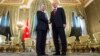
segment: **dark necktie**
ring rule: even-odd
[[[56,13],[56,9],[52,10],[54,11],[54,16]]]

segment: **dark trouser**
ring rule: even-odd
[[[55,51],[56,51],[56,53],[60,53],[60,50],[61,50],[62,53],[62,55],[63,53],[66,53],[67,50],[67,41],[66,41],[65,31],[64,31],[64,28],[56,28],[57,27],[53,28],[53,41],[54,41]],[[60,41],[62,42],[60,43]],[[61,47],[60,46],[61,45]],[[61,49],[60,49],[61,48]]]
[[[8,33],[6,36],[6,41],[11,41],[11,36],[8,36]]]
[[[25,42],[22,41],[23,52],[24,50],[25,52]]]
[[[47,30],[37,30],[37,34],[36,45],[36,49],[37,55],[44,55],[45,53],[46,40]]]

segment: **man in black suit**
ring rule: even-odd
[[[36,49],[37,55],[46,55],[45,52],[46,38],[47,32],[49,28],[48,24],[48,20],[46,16],[46,13],[44,12],[45,10],[45,6],[43,5],[42,4],[39,11],[37,11],[37,20],[38,22],[36,28],[37,35],[36,44]]]
[[[5,30],[6,36],[6,41],[11,41],[11,34],[10,27],[6,27],[6,32]]]
[[[52,30],[53,30],[53,41],[54,41],[55,51],[57,52],[54,55],[60,55],[61,54],[61,55],[66,55],[66,51],[68,50],[66,48],[67,48],[66,35],[65,35],[65,32],[64,29],[66,25],[66,17],[65,17],[65,12],[64,12],[64,9],[62,7],[59,7],[59,8],[57,7],[57,3],[53,3],[52,5],[53,5],[53,8],[54,8],[53,11],[51,12],[50,23],[52,23]],[[60,45],[62,46],[60,47]],[[60,48],[62,48],[60,49]],[[61,52],[61,53],[60,53]]]

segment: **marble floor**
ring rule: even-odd
[[[0,53],[0,56],[37,56],[36,53],[29,52],[26,52],[22,53]],[[67,53],[67,55],[65,56],[100,56],[100,53]],[[48,53],[49,56],[54,56],[52,54]]]

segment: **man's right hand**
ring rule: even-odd
[[[51,24],[50,20],[48,23]]]
[[[66,24],[63,24],[63,27],[66,28]]]

